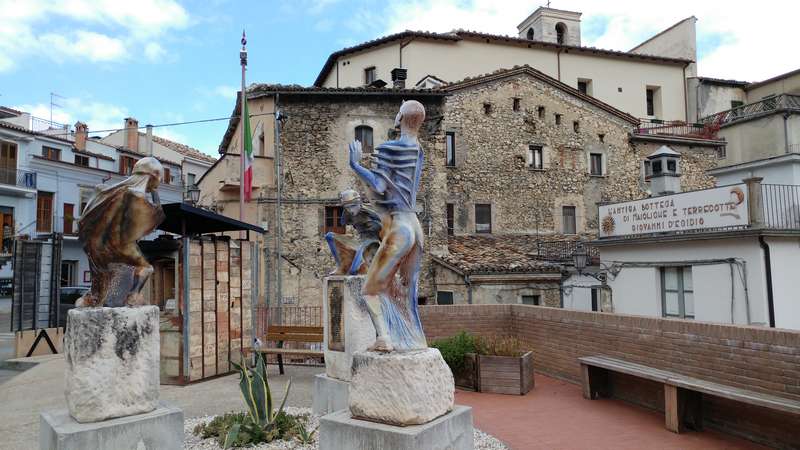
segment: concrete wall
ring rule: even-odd
[[[748,104],[750,103],[758,101],[769,95],[790,94],[800,94],[800,73],[795,73],[795,74],[773,81],[769,81],[762,84],[759,83],[755,86],[748,88],[747,97]]]
[[[735,237],[727,239],[705,240],[698,239],[655,244],[622,243],[618,245],[600,247],[601,260],[608,265],[621,263],[621,271],[616,277],[610,276],[608,283],[613,292],[614,313],[662,317],[661,285],[659,271],[660,264],[685,262],[686,266],[691,266],[694,289],[695,320],[708,322],[764,325],[769,323],[768,319],[765,272],[762,252],[756,237]],[[731,264],[721,259],[736,258],[741,264]],[[625,267],[633,262],[647,267]],[[742,281],[743,277],[747,282],[746,293]]]
[[[701,83],[698,78],[688,78],[687,83],[689,111],[689,122],[696,122],[701,118],[706,117],[715,113],[728,110],[732,108],[731,101],[747,102],[747,94],[743,87],[720,85],[709,83]]]
[[[683,65],[660,63],[590,55],[579,53],[558,53],[554,50],[529,47],[523,43],[511,45],[496,44],[474,39],[465,39],[456,42],[414,39],[402,51],[403,67],[408,70],[408,85],[412,86],[425,76],[430,74],[449,82],[453,82],[502,69],[526,64],[573,87],[577,87],[578,78],[591,79],[593,96],[636,117],[646,117],[646,86],[659,86],[662,112],[657,118],[669,120],[686,120]],[[338,61],[338,85],[335,65],[322,85],[328,87],[363,86],[363,69],[375,65],[378,77],[391,84],[389,72],[399,66],[400,55],[399,42],[364,50],[357,53],[340,57]]]
[[[697,61],[696,43],[696,18],[692,16],[679,22],[668,29],[660,33],[631,50],[631,53],[654,55],[686,59],[693,61]],[[688,66],[686,76],[688,77],[696,75],[696,62]]]
[[[737,122],[721,128],[718,134],[720,138],[724,138],[728,143],[726,150],[726,157],[722,163],[726,165],[756,160],[786,153],[787,140],[791,151],[800,151],[800,115],[793,114],[788,116],[785,128],[783,114],[772,114],[752,120]]]
[[[775,327],[800,330],[800,304],[797,293],[797,268],[800,264],[800,240],[796,238],[780,237],[770,237],[765,239],[770,248],[775,317]]]
[[[755,167],[746,167],[725,169],[724,173],[714,172],[719,186],[738,183],[747,178],[754,177],[763,177],[762,183],[771,184],[800,185],[800,159],[795,159],[799,155],[786,155],[794,157],[793,159],[785,159],[771,163],[766,162]]]
[[[800,401],[800,388],[796,382],[800,377],[800,333],[793,331],[702,323],[691,321],[572,311],[560,309],[519,305],[465,305],[461,306],[420,306],[420,315],[428,340],[451,336],[462,330],[482,335],[515,333],[533,352],[536,371],[576,383],[580,383],[580,368],[577,357],[602,355],[675,372],[726,385]],[[703,410],[705,426],[741,436],[773,447],[792,448],[800,446],[800,436],[796,431],[800,425],[800,416],[779,413],[710,396],[704,396]],[[663,410],[663,388],[634,378],[612,376],[614,395],[649,408]]]

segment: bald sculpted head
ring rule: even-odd
[[[395,126],[400,126],[401,130],[401,134],[407,134],[416,136],[425,118],[425,108],[421,103],[415,100],[409,100],[403,102],[396,117]]]

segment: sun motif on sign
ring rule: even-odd
[[[602,220],[601,229],[607,234],[611,234],[614,232],[615,228],[615,221],[613,217],[610,215],[606,215]]]

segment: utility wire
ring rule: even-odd
[[[168,123],[153,125],[149,125],[153,128],[167,127],[185,125],[211,122],[227,120],[231,120],[235,118],[240,118],[239,114],[233,116],[221,117],[217,118],[203,119],[189,121]],[[105,133],[111,133],[128,129],[129,128],[114,128],[116,129],[94,130],[90,130],[88,134]],[[61,133],[41,133],[47,136],[64,136],[74,134],[68,131]],[[274,115],[274,112],[265,112],[267,113],[250,114],[249,118],[269,115]],[[147,129],[148,125],[136,127],[138,129]]]

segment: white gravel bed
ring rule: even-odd
[[[295,440],[279,440],[246,448],[261,450],[318,450],[319,446],[317,441],[318,433],[319,416],[314,415],[310,408],[285,407],[285,411],[291,415],[301,415],[305,414],[309,415],[307,430],[316,430],[314,437],[316,441],[312,445],[303,445]],[[203,439],[193,433],[194,428],[201,423],[206,423],[212,420],[215,416],[205,416],[186,419],[184,423],[184,450],[221,450],[215,438]],[[477,429],[474,429],[475,450],[508,450],[508,447],[496,438]]]

